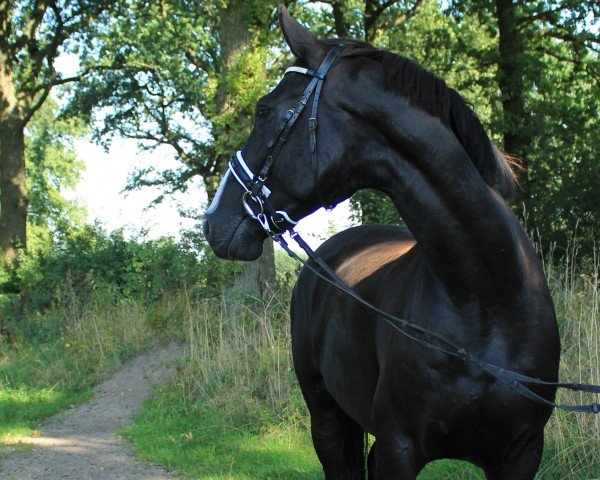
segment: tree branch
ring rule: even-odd
[[[15,56],[23,47],[27,46],[34,49],[37,47],[36,34],[45,14],[46,10],[50,3],[46,1],[36,1],[30,10],[32,13],[31,18],[25,21],[25,25],[22,33],[13,44],[12,53]],[[10,8],[7,1],[6,3],[8,9]]]
[[[383,24],[383,28],[387,30],[387,29],[391,29],[396,28],[411,19],[417,12],[422,3],[422,0],[415,0],[412,7],[407,11],[400,15]]]

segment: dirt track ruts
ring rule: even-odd
[[[34,446],[33,451],[26,455],[11,455],[5,459],[0,467],[0,478],[4,480],[26,480],[33,479],[60,480],[64,479],[143,480],[171,480],[178,477],[154,465],[135,461],[131,447],[125,440],[115,436],[115,431],[131,423],[141,404],[151,394],[151,385],[162,383],[171,374],[173,368],[168,362],[182,355],[184,350],[180,345],[174,343],[142,353],[126,363],[119,372],[94,388],[92,399],[89,403],[68,409],[37,429],[42,435],[37,438],[28,438],[23,441]]]

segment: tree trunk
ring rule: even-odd
[[[18,261],[18,249],[26,247],[26,229],[27,207],[24,148],[24,127],[21,121],[10,117],[0,122],[0,247],[2,251],[3,262],[13,265]]]
[[[0,247],[2,254],[2,262],[14,266],[18,259],[18,247],[26,247],[26,221],[27,211],[24,146],[24,123],[20,115],[19,103],[16,92],[15,81],[6,48],[6,43],[2,41],[0,51]],[[2,11],[0,26],[4,37],[8,30],[6,12]]]
[[[231,68],[245,49],[251,47],[252,37],[249,27],[245,0],[230,0],[225,8],[220,11],[221,43],[221,76],[217,94],[217,113],[221,114],[230,108],[228,100],[227,77]],[[234,283],[232,287],[224,289],[225,303],[231,305],[235,303],[235,298],[241,294],[247,294],[262,297],[274,287],[275,279],[274,246],[271,239],[266,239],[264,246],[263,255],[254,262],[247,262],[243,264],[242,272],[234,278]],[[215,134],[233,136],[230,132],[220,131]],[[232,151],[242,146],[231,145]],[[228,308],[229,313],[234,313],[235,309]],[[228,146],[231,142],[225,142]]]
[[[344,38],[348,37],[348,26],[344,14],[346,7],[344,0],[332,0],[331,4],[333,12],[335,29],[336,33],[339,38]]]
[[[525,194],[528,190],[527,159],[527,151],[531,141],[526,122],[525,101],[525,82],[522,58],[524,51],[523,36],[518,27],[516,5],[512,0],[496,0],[496,13],[499,35],[499,49],[500,57],[498,65],[498,83],[502,96],[502,102],[504,121],[504,150],[511,154],[519,156],[522,160],[525,169],[519,180]],[[526,193],[522,200],[526,198]]]

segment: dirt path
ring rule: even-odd
[[[182,355],[183,348],[175,343],[140,354],[128,362],[118,373],[95,388],[90,403],[69,409],[38,429],[43,435],[38,438],[27,438],[25,442],[34,445],[33,453],[25,456],[11,456],[4,461],[0,471],[0,478],[8,480],[24,480],[35,479],[60,480],[64,479],[75,480],[101,479],[106,480],[170,480],[176,477],[155,466],[135,461],[130,446],[123,440],[113,435],[116,430],[131,423],[141,404],[151,393],[151,385],[163,382],[173,369],[166,362]]]

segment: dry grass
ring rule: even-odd
[[[546,271],[554,301],[562,339],[562,352],[560,378],[565,381],[600,384],[600,328],[599,275],[598,258],[594,258],[587,268],[578,266],[574,250],[562,265],[546,264]],[[564,479],[576,480],[600,478],[600,416],[594,415],[555,411],[546,429],[546,455],[538,479]],[[592,395],[566,391],[562,391],[558,397],[558,403],[575,404],[587,404],[600,401]]]
[[[37,421],[70,405],[79,403],[89,397],[90,387],[110,374],[126,359],[156,341],[156,333],[148,325],[143,305],[134,301],[99,301],[81,307],[75,304],[55,309],[47,314],[27,320],[32,331],[46,329],[52,332],[53,339],[47,341],[48,331],[38,341],[24,342],[17,348],[3,345],[0,351],[0,442],[10,443],[30,434]]]
[[[179,384],[184,398],[188,403],[200,403],[212,407],[219,406],[224,416],[236,423],[252,422],[256,417],[272,416],[274,420],[288,414],[289,402],[295,403],[298,395],[292,369],[288,312],[288,296],[272,291],[264,300],[250,297],[240,300],[236,310],[240,313],[233,318],[226,317],[222,304],[212,301],[204,301],[198,305],[188,305],[186,323],[186,334],[190,357],[180,368]]]
[[[227,318],[218,302],[206,302],[192,307],[188,302],[186,325],[190,359],[180,367],[179,386],[187,404],[203,404],[219,411],[224,423],[242,431],[255,430],[257,425],[274,424],[292,421],[307,425],[306,413],[292,373],[288,310],[289,296],[272,294],[266,301],[246,299],[237,310],[241,314],[234,318]],[[600,384],[599,276],[597,259],[583,267],[576,262],[574,253],[562,264],[546,263],[545,267],[556,308],[563,348],[561,367],[561,380]],[[578,480],[600,478],[600,420],[599,416],[556,411],[548,425],[546,432],[546,452],[538,480],[562,479]],[[589,403],[599,400],[592,396],[562,391],[558,399],[561,403]]]

